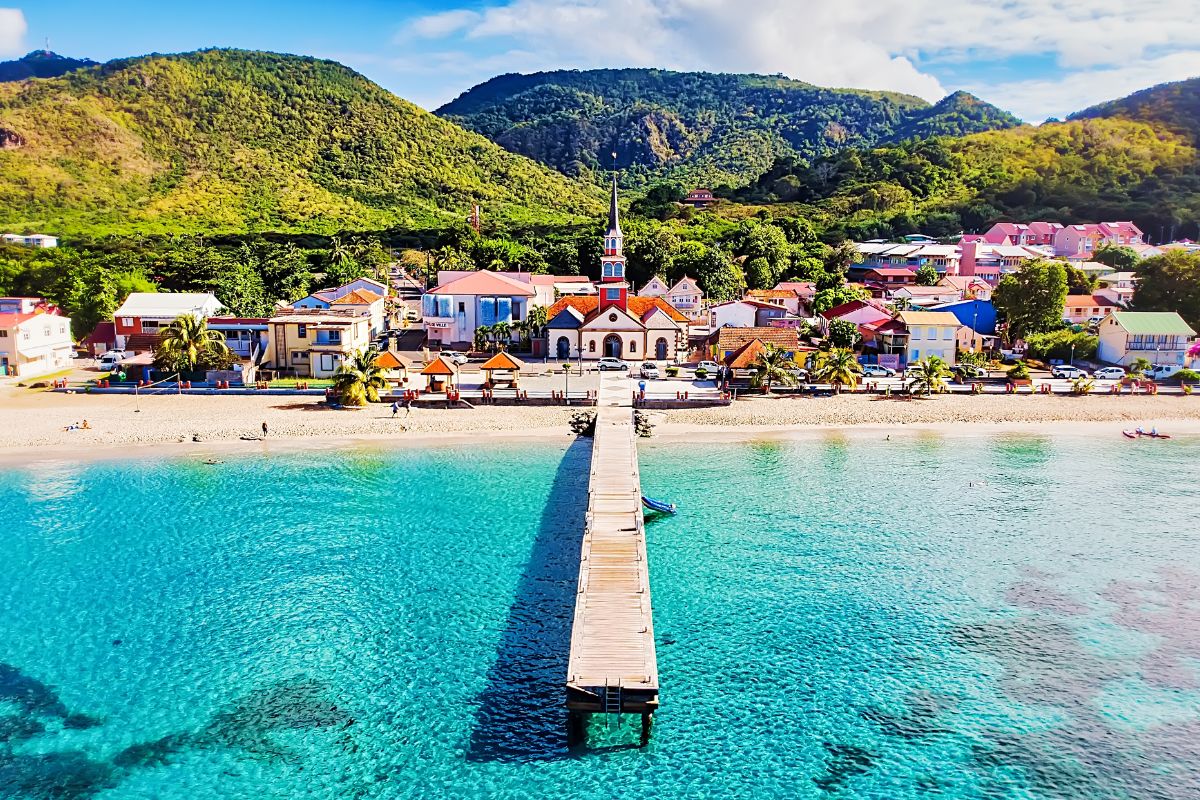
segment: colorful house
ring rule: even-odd
[[[997,313],[992,301],[975,298],[935,306],[929,310],[952,313],[958,319],[962,326],[957,333],[958,349],[964,351],[977,351],[995,349],[997,330]]]
[[[220,302],[212,293],[150,293],[136,292],[130,294],[114,313],[115,339],[117,349],[139,352],[150,352],[154,350],[161,330],[167,327],[180,316],[188,315],[206,319],[217,314],[223,308]]]
[[[1177,312],[1137,312],[1114,310],[1099,324],[1099,345],[1097,353],[1099,360],[1127,367],[1139,358],[1143,358],[1155,365],[1184,365],[1189,347],[1196,333]]]
[[[786,352],[794,359],[814,350],[811,346],[801,344],[797,330],[772,327],[753,327],[749,328],[723,327],[709,335],[705,342],[706,349],[712,359],[724,363],[752,342],[757,341],[764,345],[771,345]]]
[[[930,356],[937,356],[950,365],[955,364],[956,346],[956,336],[961,323],[955,314],[944,311],[900,311],[895,318],[904,325],[907,332],[907,345],[906,362],[912,363]]]
[[[73,364],[74,350],[70,319],[62,315],[58,308],[39,298],[21,297],[0,297],[0,376],[36,377],[68,368]]]
[[[659,276],[655,275],[636,293],[641,297],[656,297],[665,296],[670,290],[669,285]]]
[[[475,332],[479,327],[524,321],[538,293],[533,286],[502,273],[482,270],[463,275],[439,286],[422,296],[422,313],[429,342],[466,349],[473,347]]]
[[[690,315],[699,311],[703,303],[703,293],[696,281],[685,275],[669,289],[666,296],[669,304],[685,315]]]
[[[711,190],[702,188],[698,188],[690,191],[687,196],[680,202],[685,205],[689,205],[698,210],[706,209],[710,207],[715,203],[715,199]]]
[[[314,310],[284,309],[289,313],[281,313],[269,319],[270,331],[270,353],[263,366],[278,376],[291,376],[301,378],[331,378],[339,367],[355,353],[369,348],[371,340],[369,317],[332,310]]]
[[[1064,302],[1063,321],[1072,324],[1085,324],[1091,321],[1098,322],[1119,306],[1108,297],[1096,294],[1088,295],[1067,295]]]
[[[875,301],[861,300],[854,300],[826,310],[819,315],[820,323],[823,335],[828,333],[829,323],[835,320],[844,320],[859,326],[880,322],[892,318],[892,312],[884,308]]]

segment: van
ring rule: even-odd
[[[1161,381],[1172,377],[1185,368],[1180,365],[1157,365],[1145,373],[1146,377],[1152,380]]]

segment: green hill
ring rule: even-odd
[[[636,183],[665,177],[691,183],[742,185],[768,169],[778,156],[814,158],[845,148],[867,147],[916,135],[957,134],[1018,125],[1017,118],[962,92],[933,105],[913,96],[893,93],[824,88],[781,77],[731,74],[685,73],[648,69],[617,69],[501,75],[473,88],[435,112],[508,148],[576,177],[611,165],[610,153],[615,151],[628,181]]]
[[[310,58],[247,51],[213,50],[175,55],[155,55],[112,62],[51,79],[0,85],[0,226],[8,229],[37,228],[59,233],[306,231],[316,232],[441,224],[462,219],[473,202],[481,203],[488,217],[519,220],[537,217],[598,213],[603,207],[597,193],[409,104],[340,64]]]
[[[1132,94],[1126,97],[1097,105],[1071,115],[1070,119],[1114,118],[1153,123],[1188,137],[1194,141],[1200,141],[1200,77],[1188,80],[1158,85]]]
[[[1162,230],[1193,231],[1200,216],[1200,162],[1191,138],[1165,130],[1162,125],[1123,119],[1081,119],[956,137],[939,137],[866,150],[845,151],[809,164],[784,158],[734,197],[745,202],[804,204],[827,222],[860,239],[921,231],[940,236],[984,228],[999,219],[1043,219],[1065,223],[1130,218],[1155,237]]]
[[[46,50],[40,50],[31,52],[22,58],[10,61],[0,61],[0,82],[20,81],[32,78],[53,78],[76,70],[98,65],[97,62],[87,59],[76,59],[62,56]]]

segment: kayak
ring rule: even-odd
[[[1145,437],[1145,438],[1160,439],[1171,439],[1170,435],[1152,432],[1122,430],[1122,434],[1128,438],[1135,439]]]

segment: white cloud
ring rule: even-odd
[[[986,98],[1033,117],[1058,114],[1080,107],[1080,97],[1071,97],[1066,87],[1101,88],[1106,81],[1116,87],[1136,78],[1153,83],[1179,76],[1179,72],[1200,47],[1200,20],[1196,0],[959,0],[953,4],[940,0],[503,0],[479,10],[457,9],[413,19],[401,33],[450,50],[473,50],[484,45],[515,56],[500,70],[648,66],[687,70],[778,73],[821,85],[903,91],[934,100],[946,92],[929,68],[940,63],[1007,60],[1016,57],[1051,57],[1066,80],[1001,82],[971,81],[972,88]],[[1062,102],[1032,101],[1034,94],[1047,93],[1059,85]]]
[[[27,24],[23,12],[17,8],[0,8],[0,56],[20,54],[23,48],[24,39],[27,32]]]

